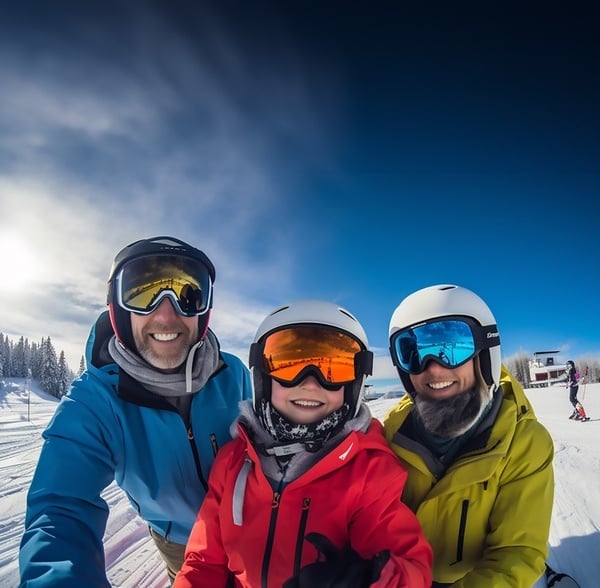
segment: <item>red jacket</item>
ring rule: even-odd
[[[261,469],[259,458],[243,427],[238,425],[240,437],[223,446],[216,458],[209,479],[209,490],[200,510],[187,545],[185,562],[175,581],[174,588],[197,587],[225,588],[230,570],[234,573],[236,587],[278,588],[300,568],[316,561],[318,551],[304,537],[309,531],[326,535],[338,548],[348,544],[365,559],[384,549],[391,550],[391,558],[375,586],[420,588],[431,586],[432,552],[413,513],[400,499],[407,476],[406,471],[386,443],[380,422],[373,419],[366,433],[354,431],[306,472],[290,483],[279,493],[274,491]],[[234,507],[234,490],[237,505],[243,505],[243,509]]]

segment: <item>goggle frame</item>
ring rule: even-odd
[[[370,350],[366,349],[361,341],[351,333],[334,326],[307,322],[282,326],[267,333],[257,342],[252,343],[250,350],[249,366],[259,370],[266,375],[274,379],[285,387],[292,387],[299,384],[310,375],[315,376],[323,388],[330,390],[336,390],[340,387],[351,383],[362,377],[372,375],[373,354]],[[264,353],[271,336],[279,334],[280,336],[286,331],[300,332],[301,329],[308,329],[323,333],[328,331],[334,334],[346,337],[353,343],[357,345],[357,350],[352,357],[354,378],[332,379],[334,372],[330,374],[323,371],[323,367],[313,361],[317,356],[313,351],[309,357],[288,359],[298,364],[298,370],[290,377],[282,377],[281,374],[277,375],[277,369],[268,370],[267,366],[270,361]],[[323,338],[317,340],[304,337],[303,341],[312,349],[312,344],[323,344]],[[333,353],[330,357],[324,354],[319,357],[324,362],[329,361],[329,367],[331,370],[333,360],[337,359]],[[345,360],[351,359],[348,355]],[[288,368],[293,366],[287,365]],[[279,362],[283,362],[280,358]]]
[[[417,375],[422,373],[427,369],[427,365],[430,361],[434,361],[448,369],[455,369],[472,359],[482,351],[500,345],[500,339],[497,324],[482,326],[470,317],[459,315],[449,315],[415,323],[397,331],[391,335],[389,349],[393,364],[399,369],[408,374]],[[428,347],[434,347],[440,349],[436,354],[430,353],[421,354],[418,341],[418,332],[430,326],[432,331],[438,325],[442,325],[446,323],[459,323],[468,327],[471,337],[472,349],[467,356],[461,356],[459,360],[452,360],[448,354],[440,354],[449,346],[454,353],[454,348],[460,339],[464,341],[464,335],[453,340],[447,340],[425,345],[425,339],[432,334],[426,331],[422,336],[421,349]],[[417,352],[418,366],[413,356],[408,361],[400,357],[408,351],[399,349],[403,341],[407,341],[413,339],[415,347],[409,350],[413,353]],[[445,333],[452,332],[451,328],[446,328]]]
[[[193,317],[205,315],[212,308],[213,285],[209,270],[201,260],[190,257],[170,253],[168,254],[152,254],[135,258],[124,263],[114,278],[114,288],[117,304],[126,311],[141,315],[148,315],[155,311],[162,301],[166,298],[170,300],[176,312],[180,315],[186,317]],[[185,311],[182,305],[182,301],[171,286],[162,287],[153,295],[150,303],[144,308],[129,304],[124,301],[124,274],[135,265],[145,261],[162,259],[168,259],[183,260],[197,264],[198,269],[201,269],[201,279],[197,279],[195,284],[188,280],[188,284],[193,291],[200,291],[202,295],[202,306],[200,310],[190,311]],[[156,283],[165,283],[173,280],[172,276],[169,280],[164,277],[159,279]],[[142,283],[136,287],[139,289],[145,284]]]

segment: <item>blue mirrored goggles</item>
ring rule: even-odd
[[[420,323],[396,332],[390,337],[390,353],[395,366],[405,372],[416,375],[422,373],[426,368],[428,362],[432,360],[449,369],[453,369],[465,363],[483,350],[499,345],[500,341],[497,325],[482,326],[467,317],[444,317],[442,318]]]
[[[168,254],[158,254],[136,258],[125,263],[115,278],[115,285],[117,302],[125,310],[144,315],[152,313],[165,297],[169,299],[178,314],[188,317],[204,315],[212,307],[212,282],[208,268],[198,259]]]

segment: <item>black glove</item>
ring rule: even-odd
[[[310,533],[304,538],[316,547],[320,555],[317,561],[302,568],[297,575],[284,582],[283,588],[366,588],[379,578],[382,570],[390,557],[390,550],[383,550],[368,560],[361,558],[355,551],[348,547],[338,550],[326,536],[318,533]]]

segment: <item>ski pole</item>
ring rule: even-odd
[[[586,366],[584,376],[583,388],[581,397],[582,399],[582,401],[585,397],[586,385],[587,387],[588,366]]]

